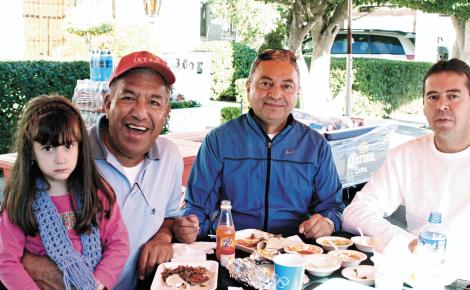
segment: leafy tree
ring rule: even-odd
[[[303,90],[303,96],[301,102],[301,107],[310,111],[314,112],[316,108],[321,108],[323,103],[329,101],[329,86],[328,82],[330,67],[330,50],[340,26],[344,21],[347,15],[347,0],[331,0],[327,1],[313,0],[258,0],[270,3],[276,3],[282,5],[290,9],[290,22],[288,40],[288,48],[296,53],[300,70],[302,76],[301,83]],[[303,57],[301,49],[303,39],[307,34],[311,35],[315,48],[313,51],[310,65],[310,69],[308,69]],[[355,0],[353,4],[358,5],[370,2],[365,0]]]
[[[247,45],[253,48],[258,48],[263,42],[263,37],[272,30],[275,29],[275,24],[279,18],[279,13],[275,6],[276,5],[266,5],[260,2],[253,0],[208,0],[213,15],[229,21],[235,30],[236,37],[236,41]]]
[[[274,3],[282,5],[291,11],[289,22],[288,48],[296,52],[302,77],[303,96],[301,107],[315,113],[315,108],[322,108],[322,104],[329,100],[328,80],[330,68],[330,50],[340,26],[344,21],[347,15],[347,0],[331,0],[327,1],[315,0],[257,0],[266,3]],[[470,19],[470,5],[467,0],[439,0],[427,1],[405,0],[379,0],[375,1],[367,0],[354,0],[353,5],[358,6],[366,4],[382,5],[389,4],[412,8],[428,12],[440,13],[452,16],[457,33],[458,43],[458,53],[454,53],[470,63]],[[301,49],[302,42],[307,34],[311,35],[315,48],[312,53],[311,63],[308,69],[303,57]]]
[[[91,50],[93,46],[92,42],[93,38],[94,38],[101,35],[109,33],[113,30],[113,26],[111,24],[107,23],[102,23],[101,25],[89,27],[84,29],[82,28],[69,27],[67,30],[68,32],[84,38],[85,43],[87,46],[89,50]]]
[[[113,31],[112,19],[110,17],[111,15],[105,6],[94,6],[90,4],[82,4],[67,11],[66,17],[67,31],[84,39],[86,45],[89,50],[95,47],[99,47],[103,45],[103,42],[99,45],[93,42],[97,40],[104,41],[100,37],[108,34]]]

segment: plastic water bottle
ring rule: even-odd
[[[419,240],[418,253],[421,263],[422,271],[424,271],[424,279],[435,277],[439,274],[442,265],[444,261],[447,241],[447,237],[441,219],[441,213],[437,212],[431,212],[428,221],[429,223],[422,228],[419,235]]]
[[[101,81],[105,81],[106,67],[106,55],[107,55],[105,50],[101,49],[100,51],[99,49],[99,75],[98,80]]]
[[[222,266],[225,267],[227,266],[229,260],[235,258],[235,228],[231,212],[231,202],[228,200],[223,200],[221,204],[221,210],[219,220],[216,231],[216,256]]]
[[[106,50],[105,61],[105,66],[104,70],[103,81],[108,81],[112,73],[113,69],[113,60],[111,52],[111,50]]]
[[[93,80],[98,80],[97,77],[97,65],[96,67],[97,59],[97,55],[96,50],[92,50],[90,58],[89,67],[90,65],[90,79]]]
[[[104,97],[109,91],[108,84],[104,81],[82,80],[77,80],[77,85],[76,85],[72,99],[73,104],[77,107],[81,114],[85,122],[86,127],[89,128],[93,126],[99,119],[103,114],[103,103]]]

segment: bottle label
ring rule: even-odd
[[[221,255],[230,255],[234,253],[235,251],[235,246],[234,241],[231,236],[226,236],[220,240],[220,245]]]
[[[227,255],[222,254],[220,260],[220,264],[222,265],[220,266],[227,267],[228,264],[230,260],[235,258],[235,254]]]
[[[435,239],[423,236],[422,234],[419,238],[419,245],[426,249],[436,251],[445,251],[446,247],[446,240],[445,238]]]

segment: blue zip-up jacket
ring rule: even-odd
[[[230,200],[232,204],[232,213],[236,230],[254,228],[277,234],[290,235],[297,234],[300,223],[310,218],[314,213],[318,213],[332,220],[335,225],[335,230],[339,230],[341,225],[341,214],[344,207],[342,200],[342,189],[329,146],[325,138],[309,127],[297,121],[290,115],[284,129],[271,140],[257,121],[252,110],[250,112],[211,131],[206,137],[200,148],[189,178],[185,199],[186,207],[182,210],[181,215],[197,214],[200,224],[199,238],[215,231],[218,221],[219,207],[222,200]]]

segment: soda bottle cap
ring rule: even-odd
[[[231,201],[229,200],[223,200],[221,203],[221,208],[231,209]]]
[[[442,219],[441,221],[441,213],[439,212],[431,212],[429,218],[428,217],[428,222],[433,223],[441,223]]]

